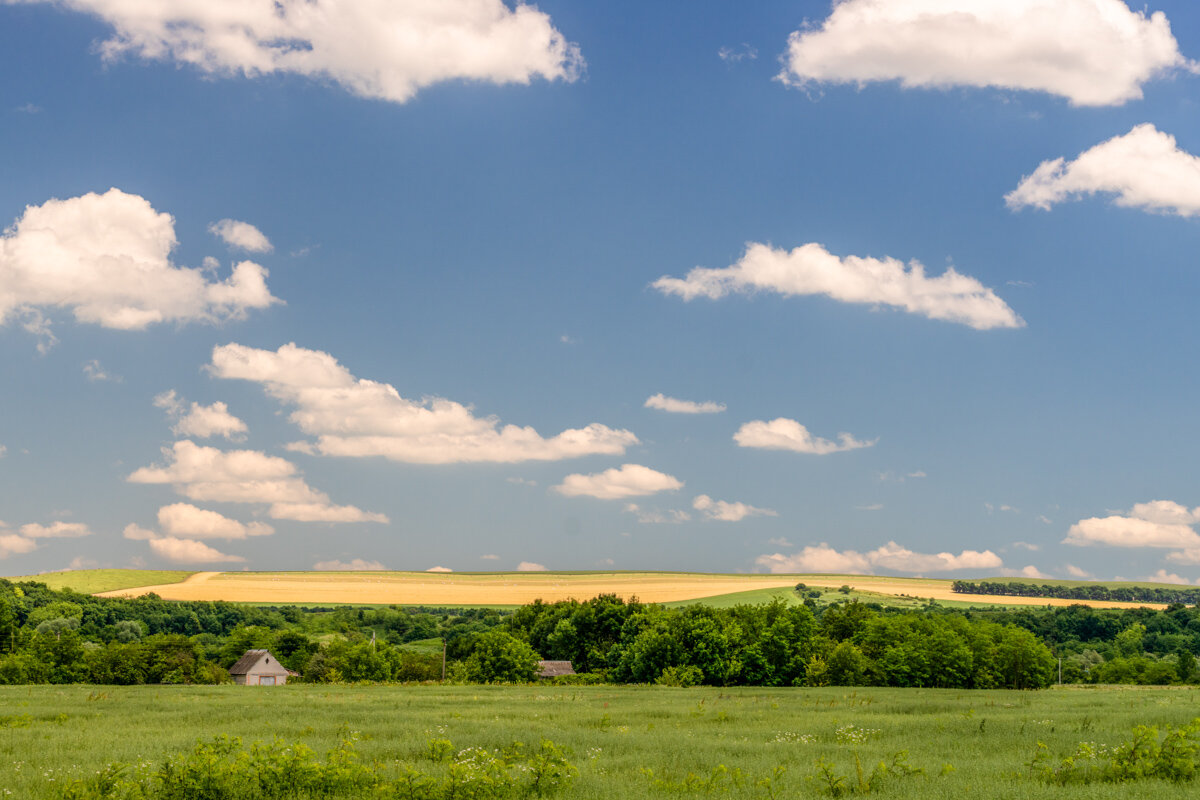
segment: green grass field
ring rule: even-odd
[[[34,581],[46,584],[49,588],[57,590],[68,589],[87,594],[133,588],[144,586],[179,582],[194,574],[194,571],[187,571],[120,569],[96,569],[94,570],[70,570],[7,578],[12,581]]]
[[[449,739],[457,747],[495,747],[547,738],[570,749],[580,777],[562,797],[586,799],[690,797],[772,798],[756,781],[784,768],[772,787],[775,798],[823,797],[815,762],[827,758],[840,774],[853,776],[855,753],[867,768],[906,749],[909,763],[927,774],[890,780],[877,795],[887,798],[1010,798],[1014,800],[1060,798],[1186,798],[1195,796],[1196,786],[1147,781],[1124,785],[1051,787],[1029,777],[1026,765],[1041,740],[1057,755],[1067,755],[1082,741],[1116,745],[1138,724],[1184,724],[1200,713],[1195,689],[1068,688],[1037,692],[852,689],[674,689],[654,687],[294,686],[271,689],[238,687],[0,687],[0,797],[54,798],[56,783],[93,772],[109,762],[156,762],[219,733],[266,741],[275,737],[302,742],[322,753],[336,745],[340,731],[359,731],[361,755],[387,763],[418,758],[429,739]],[[707,778],[718,765],[741,772],[747,780],[714,789],[654,786],[655,779],[678,784],[690,773]]]

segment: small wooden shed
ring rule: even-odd
[[[299,674],[284,667],[268,650],[262,649],[248,650],[230,669],[229,673],[236,683],[240,685],[274,686],[286,684],[288,677]]]
[[[538,662],[538,670],[537,677],[543,679],[576,674],[571,661],[551,661],[543,660]]]

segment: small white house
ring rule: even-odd
[[[242,685],[272,686],[286,684],[288,677],[298,674],[286,669],[268,650],[262,649],[248,650],[230,669],[229,673],[237,684]]]

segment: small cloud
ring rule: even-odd
[[[778,516],[777,512],[771,509],[754,507],[741,502],[731,502],[714,500],[707,495],[702,494],[693,499],[693,509],[703,512],[706,520],[736,522],[752,516]]]
[[[538,485],[537,481],[518,477],[510,477],[506,479],[508,483],[524,486],[535,487]]]
[[[1006,285],[1015,287],[1024,288],[1032,288],[1035,284],[1031,282],[1022,280],[1010,280],[1006,281]]]
[[[153,531],[142,527],[132,522],[124,528],[123,537],[130,540],[141,541],[148,541],[157,538],[157,534]]]
[[[230,219],[223,219],[209,226],[209,231],[223,240],[231,247],[251,252],[262,253],[271,251],[273,246],[268,239],[258,228],[251,224]]]
[[[435,573],[450,573],[454,571],[449,568],[442,566],[435,566],[425,570],[426,572]]]
[[[0,458],[2,458],[6,455],[7,449],[4,445],[0,445]]]
[[[705,414],[720,413],[726,410],[725,404],[709,401],[699,402],[677,399],[658,393],[648,398],[645,402],[643,407],[657,409],[671,413],[690,414]]]
[[[638,504],[630,503],[625,506],[625,512],[635,514],[640,524],[680,524],[691,520],[691,516],[688,512],[678,509],[668,509],[664,510],[654,509],[642,509]]]
[[[871,511],[876,511],[883,510],[885,506],[881,503],[873,503],[871,504],[856,506],[856,510]]]
[[[743,43],[738,47],[723,46],[718,51],[718,57],[727,64],[734,64],[739,63],[745,60],[754,60],[758,58],[758,53],[757,49],[747,43]]]
[[[794,420],[782,417],[771,421],[756,420],[743,424],[733,437],[740,447],[783,450],[816,455],[824,455],[874,446],[878,440],[862,441],[845,432],[839,433],[837,442],[813,436],[805,426]]]
[[[778,553],[759,556],[755,563],[773,573],[809,573],[866,574],[877,568],[882,568],[902,572],[921,573],[951,571],[970,569],[997,569],[1003,566],[1001,559],[991,551],[964,550],[958,555],[948,552],[925,554],[912,551],[890,540],[886,545],[865,553],[852,550],[839,551],[824,543],[808,547],[789,556]]]
[[[168,537],[150,539],[148,543],[151,549],[157,556],[173,563],[186,564],[221,563],[240,563],[246,560],[240,556],[225,554],[197,540]]]
[[[230,413],[226,404],[218,401],[206,406],[195,402],[191,403],[190,408],[185,407],[183,400],[173,389],[155,396],[153,402],[156,407],[163,408],[175,422],[171,431],[180,436],[202,438],[220,436],[230,441],[240,442],[245,440],[248,427],[245,422]]]
[[[768,540],[768,543],[777,547],[784,548],[790,548],[794,547],[794,544],[784,537],[776,537]]]
[[[313,570],[324,571],[382,571],[387,569],[380,561],[370,561],[359,558],[355,558],[349,561],[331,560],[318,562],[313,565]]]
[[[78,538],[92,535],[92,532],[86,524],[78,523],[69,523],[57,521],[47,526],[32,523],[21,526],[18,532],[23,536],[30,539],[47,538]]]
[[[567,497],[587,496],[601,499],[615,499],[649,495],[664,491],[673,491],[682,488],[683,482],[670,475],[636,464],[625,464],[618,468],[612,468],[592,475],[572,474],[565,477],[562,484],[552,488]]]
[[[40,113],[45,109],[31,102],[24,103],[26,104],[15,107],[15,111],[19,113],[30,114],[30,115]]]
[[[1168,573],[1165,569],[1161,569],[1152,575],[1145,577],[1144,580],[1151,582],[1189,585],[1193,584],[1190,580],[1174,573]]]
[[[596,566],[603,567],[609,567],[615,564],[614,560],[611,558],[605,558],[596,562]]]
[[[516,570],[520,572],[526,572],[547,571],[548,568],[544,565],[533,562],[522,561],[517,565]]]
[[[77,570],[94,569],[100,566],[99,562],[94,559],[83,556],[76,556],[69,564],[67,570]]]
[[[1036,552],[1041,550],[1041,546],[1036,544],[1020,541],[1013,543],[1014,548],[1027,550]]]
[[[122,378],[108,373],[103,367],[100,361],[96,359],[91,359],[83,365],[83,372],[88,380],[92,382],[101,382],[105,381],[122,382]]]
[[[1065,571],[1070,577],[1082,580],[1089,580],[1095,578],[1094,574],[1071,564],[1067,564],[1063,566]]]
[[[499,560],[500,556],[496,554],[487,554],[480,556],[480,560],[488,560],[492,561]]]
[[[991,503],[984,503],[984,507],[988,511],[989,515],[998,511],[1005,513],[1019,513],[1020,510],[1010,505],[1005,504],[995,505]]]
[[[571,345],[577,344],[578,340],[566,334],[562,334],[559,338],[559,340],[562,344]]]
[[[1019,570],[1001,570],[1002,574],[1009,577],[1021,577],[1035,579],[1049,579],[1053,577],[1042,572],[1033,565],[1029,565]]]
[[[1044,524],[1049,525],[1053,524],[1051,519],[1044,515],[1038,515],[1037,518],[1038,521]]]

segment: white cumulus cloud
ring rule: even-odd
[[[1144,578],[1144,580],[1151,582],[1188,585],[1193,584],[1190,580],[1174,573],[1169,573],[1164,569],[1160,569],[1155,573]]]
[[[785,296],[823,295],[842,302],[890,306],[930,318],[964,324],[979,330],[1023,327],[1025,323],[992,289],[950,267],[940,276],[928,277],[922,264],[913,260],[907,265],[896,259],[833,255],[820,244],[810,243],[789,250],[751,242],[741,260],[727,268],[693,268],[683,279],[665,276],[652,283],[661,293],[677,295],[687,301],[700,297],[719,299],[733,293],[747,294],[768,290]]]
[[[1132,10],[1120,0],[839,0],[824,23],[792,32],[779,79],[790,85],[899,81],[904,88],[965,86],[1040,91],[1064,97],[1074,106],[1110,106],[1141,98],[1143,83],[1175,70],[1193,68],[1181,54],[1165,13]]]
[[[359,558],[354,558],[349,561],[331,560],[318,562],[313,565],[313,570],[326,571],[381,571],[387,569],[381,562]]]
[[[951,553],[921,554],[890,541],[885,545],[864,554],[853,550],[838,551],[825,543],[815,546],[809,546],[791,556],[778,553],[759,556],[755,563],[774,573],[803,573],[865,574],[879,568],[902,572],[921,573],[951,571],[970,569],[997,569],[1003,566],[1002,559],[990,550],[981,551],[965,550],[957,555]]]
[[[0,560],[13,555],[25,554],[36,550],[38,546],[36,541],[16,534],[7,533],[2,529],[0,529]]]
[[[171,562],[181,564],[226,563],[234,563],[245,562],[244,558],[234,555],[225,554],[199,541],[172,537],[149,539],[149,548],[159,557]]]
[[[778,418],[771,421],[756,420],[743,424],[733,437],[740,447],[767,449],[786,450],[808,454],[823,455],[873,446],[878,440],[862,441],[847,433],[839,433],[837,442],[814,436],[799,422],[786,418]]]
[[[220,238],[232,247],[252,252],[269,252],[274,248],[267,237],[255,226],[249,223],[230,219],[223,219],[209,226],[209,231]]]
[[[266,523],[256,522],[245,524],[216,512],[199,508],[188,503],[177,503],[160,508],[158,512],[159,525],[166,535],[181,538],[212,539],[242,539],[252,536],[261,536],[270,535],[275,532],[274,528]]]
[[[13,226],[0,235],[0,326],[14,318],[43,338],[43,345],[54,342],[44,311],[69,308],[77,322],[122,330],[140,330],[156,323],[216,322],[241,318],[251,309],[262,309],[280,301],[271,295],[266,285],[267,269],[247,260],[235,266],[228,279],[211,283],[203,270],[175,266],[169,256],[177,244],[172,216],[155,211],[146,199],[113,188],[103,194],[92,193],[65,200],[52,199],[39,206],[29,206]]]
[[[29,539],[48,538],[78,538],[92,535],[92,530],[84,523],[69,523],[61,521],[57,521],[45,526],[34,523],[23,525],[18,529],[21,535]]]
[[[523,561],[517,565],[517,571],[524,572],[547,571],[548,568],[544,565],[539,563]]]
[[[316,441],[300,443],[293,448],[327,456],[360,457],[379,456],[401,462],[435,464],[485,462],[552,461],[594,454],[620,455],[639,441],[633,433],[594,423],[580,429],[569,429],[546,439],[533,428],[502,424],[494,417],[477,417],[469,406],[438,397],[415,401],[404,398],[392,385],[355,377],[329,354],[288,344],[273,352],[232,344],[214,348],[210,371],[219,378],[248,380],[262,384],[267,393],[281,402],[296,407],[289,419]]]
[[[428,568],[424,571],[434,573],[450,573],[454,571],[449,568],[442,566],[436,566]]]
[[[292,463],[285,459],[250,450],[223,451],[184,440],[163,451],[165,465],[138,468],[126,479],[132,483],[172,485],[177,492],[191,500],[207,502],[258,503],[271,504],[269,514],[272,518],[305,521],[354,522],[359,521],[387,522],[387,516],[362,511],[353,506],[333,506],[327,495],[309,486]]]
[[[154,405],[167,411],[168,415],[176,421],[171,430],[178,435],[202,438],[221,436],[229,440],[238,441],[244,439],[248,429],[246,423],[229,412],[227,404],[218,401],[206,406],[193,401],[188,409],[173,389],[155,396]]]
[[[719,413],[726,410],[726,405],[710,401],[699,402],[676,399],[659,393],[648,398],[645,402],[643,407],[657,409],[671,413],[692,414],[702,414]]]
[[[602,472],[588,475],[582,474],[569,474],[554,490],[566,496],[587,496],[602,499],[617,499],[651,495],[659,492],[677,490],[685,484],[672,476],[638,464],[625,464],[618,468],[611,468]]]
[[[190,65],[209,73],[254,76],[275,73],[293,74],[335,83],[360,96],[405,103],[421,88],[443,81],[458,79],[504,84],[528,84],[533,78],[575,80],[583,64],[578,48],[552,26],[549,16],[532,5],[518,4],[511,9],[501,0],[435,0],[431,2],[384,0],[205,0],[201,3],[164,0],[25,0],[59,5],[99,17],[115,29],[114,35],[98,46],[106,60],[127,54]]]
[[[1167,548],[1180,550],[1200,549],[1200,537],[1190,525],[1196,519],[1184,508],[1168,501],[1156,501],[1152,503],[1138,505],[1127,515],[1112,515],[1107,517],[1082,519],[1071,527],[1062,543],[1079,546],[1097,545],[1130,548]]]
[[[701,511],[704,515],[705,519],[717,521],[736,522],[752,516],[778,516],[777,512],[771,509],[759,508],[740,502],[732,502],[713,500],[709,495],[701,494],[694,498],[692,506],[696,510]]]
[[[687,511],[680,509],[644,509],[636,503],[630,503],[625,506],[625,512],[634,514],[640,524],[680,524],[691,520],[691,516]]]
[[[148,541],[158,538],[158,534],[155,531],[141,527],[135,523],[130,523],[123,529],[123,537],[130,540],[141,541]]]
[[[1015,209],[1031,206],[1045,210],[1057,203],[1093,194],[1112,194],[1116,205],[1187,217],[1200,215],[1200,158],[1179,148],[1174,137],[1159,131],[1151,124],[1136,125],[1128,134],[1115,137],[1091,148],[1069,162],[1062,158],[1044,161],[1004,198],[1009,207]]]

